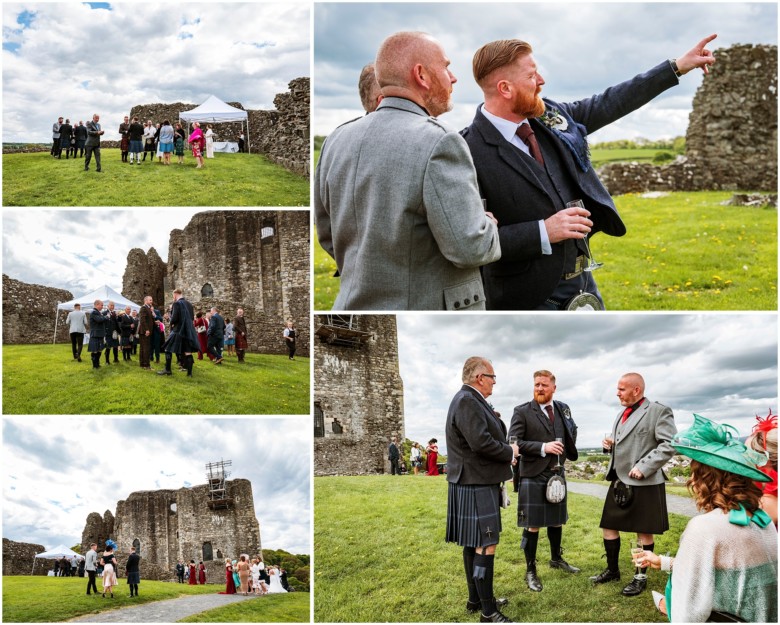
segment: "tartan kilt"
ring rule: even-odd
[[[87,351],[91,353],[101,352],[105,347],[105,338],[101,336],[96,336],[90,335]]]
[[[246,350],[248,347],[248,342],[246,336],[238,334],[235,337],[235,346],[237,350]]]
[[[560,503],[550,503],[546,497],[546,490],[548,481],[555,473],[545,470],[539,475],[532,477],[520,477],[518,492],[518,504],[517,527],[529,528],[553,527],[565,524],[568,519],[567,507],[568,491],[568,483],[566,496]],[[565,476],[563,470],[560,475]]]
[[[119,340],[113,337],[113,331],[109,332],[105,338],[105,347],[108,348],[119,347]]]
[[[127,575],[127,583],[130,584],[140,584],[141,579],[140,576],[140,572],[136,571],[134,572],[128,572]]]
[[[620,508],[616,503],[613,495],[615,480],[610,485],[604,504],[601,521],[599,527],[620,531],[659,535],[669,529],[669,524],[664,483],[652,485],[633,487],[633,500],[627,508]]]
[[[446,533],[445,542],[456,542],[460,547],[484,547],[498,544],[501,527],[500,485],[466,485],[449,483]]]

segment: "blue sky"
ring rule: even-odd
[[[227,3],[219,2],[201,3],[3,3],[3,142],[49,142],[52,125],[59,116],[87,122],[97,112],[106,131],[105,139],[118,139],[118,125],[134,105],[159,102],[200,104],[212,93],[224,101],[240,101],[245,108],[273,110],[275,95],[286,92],[291,79],[310,75],[310,4],[297,2]]]
[[[579,446],[596,446],[611,426],[621,407],[615,394],[618,379],[626,372],[635,371],[645,376],[647,397],[672,408],[679,429],[693,421],[693,412],[737,426],[743,435],[749,434],[757,414],[765,417],[770,407],[777,414],[778,354],[777,315],[773,313],[645,314],[609,313],[598,314],[576,313],[549,315],[523,313],[458,316],[414,314],[397,316],[400,371],[403,380],[406,436],[424,443],[434,436],[443,444],[445,418],[451,398],[461,385],[460,376],[464,360],[476,354],[491,359],[498,378],[490,401],[509,425],[514,407],[532,399],[533,371],[547,368],[557,376],[557,399],[569,404],[579,428]]]
[[[471,65],[474,52],[482,45],[495,39],[520,38],[532,43],[535,58],[546,81],[543,94],[557,101],[580,100],[644,71],[666,59],[682,55],[708,34],[719,33],[711,49],[742,43],[777,43],[777,3],[604,2],[600,3],[519,2],[505,3],[441,3],[324,3],[314,4],[314,103],[312,123],[313,134],[326,135],[338,125],[363,114],[357,92],[357,82],[361,67],[374,59],[379,44],[387,36],[399,30],[422,30],[439,39],[452,62],[451,68],[458,80],[453,89],[454,110],[440,118],[458,130],[471,122],[482,95],[472,77]],[[703,77],[698,70],[683,77],[679,86],[670,90],[642,109],[592,135],[593,142],[643,136],[650,139],[684,135],[695,92]]]
[[[310,496],[312,432],[310,420],[304,417],[235,419],[166,418],[153,420],[129,418],[3,418],[3,536],[17,541],[39,543],[50,549],[60,543],[71,546],[80,542],[87,515],[92,512],[116,511],[116,502],[136,491],[181,488],[205,483],[205,464],[212,461],[233,460],[229,479],[244,478],[252,483],[255,511],[260,524],[262,547],[268,549],[281,549],[300,554],[310,554]]]

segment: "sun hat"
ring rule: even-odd
[[[670,443],[677,452],[697,461],[715,468],[740,475],[759,482],[767,482],[772,480],[757,468],[767,463],[767,455],[748,448],[737,438],[738,432],[736,428],[727,424],[720,424],[694,413],[694,422],[691,427],[676,434]]]

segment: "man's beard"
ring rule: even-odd
[[[451,98],[451,84],[443,85],[437,79],[425,100],[425,107],[431,116],[435,117],[452,110],[453,106]]]
[[[522,96],[517,97],[513,111],[514,113],[528,119],[538,118],[544,114],[545,110],[545,104],[540,95],[541,90],[538,90],[532,99]]]

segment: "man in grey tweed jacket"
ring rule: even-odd
[[[435,118],[451,108],[450,95],[456,79],[448,69],[449,62],[440,44],[427,34],[401,32],[390,36],[381,44],[376,61],[376,73],[384,98],[375,112],[336,128],[324,145],[315,176],[314,193],[315,218],[320,245],[336,260],[342,283],[333,310],[451,310],[484,309],[484,293],[478,267],[501,258],[495,218],[483,209],[471,156],[463,138]]]

